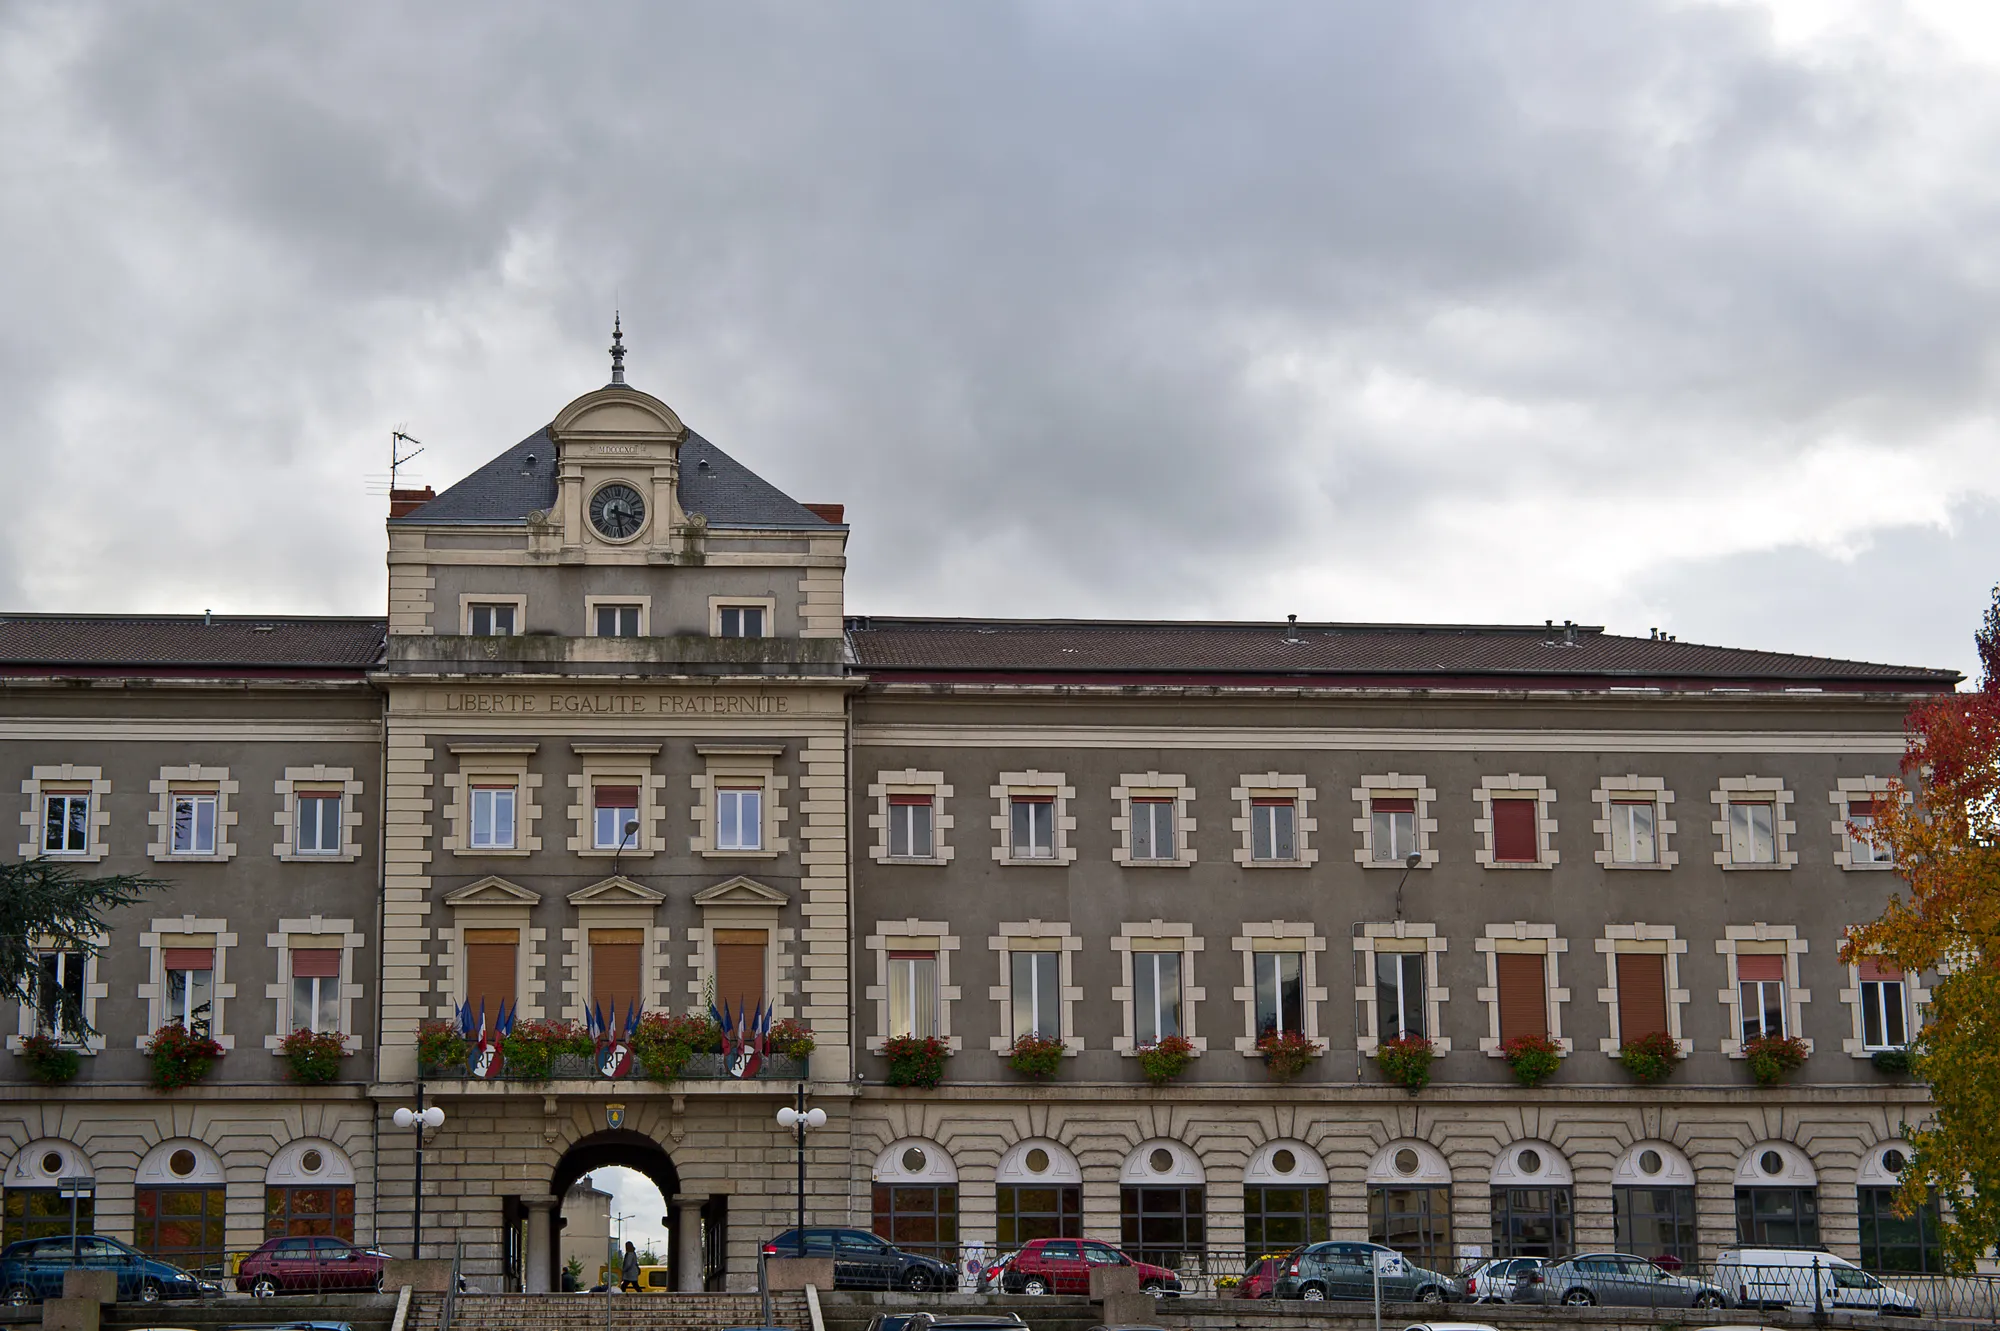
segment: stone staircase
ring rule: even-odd
[[[1019,1314],[1033,1331],[1087,1331],[1101,1323],[1100,1308],[1085,1297],[1056,1295],[1038,1297],[960,1294],[915,1295],[897,1293],[844,1292],[821,1295],[822,1315],[827,1331],[864,1331],[876,1313],[927,1310],[944,1316],[1002,1312]],[[1161,1325],[1179,1325],[1162,1317]]]
[[[357,1331],[389,1331],[396,1304],[396,1295],[352,1294],[348,1295],[298,1295],[259,1300],[234,1298],[148,1304],[129,1302],[104,1306],[100,1325],[104,1331],[128,1331],[165,1326],[193,1331],[217,1331],[247,1325],[269,1325],[297,1320],[318,1320],[350,1323]]]
[[[810,1331],[810,1321],[803,1294],[771,1294],[771,1321],[763,1321],[761,1298],[756,1294],[676,1293],[656,1295],[571,1295],[467,1294],[455,1298],[451,1331],[715,1331],[719,1328],[772,1326],[797,1331]],[[414,1297],[404,1331],[440,1331],[444,1295],[425,1294]]]

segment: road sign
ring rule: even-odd
[[[66,1198],[93,1196],[96,1184],[95,1176],[63,1176],[58,1178],[58,1196]]]

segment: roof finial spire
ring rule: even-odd
[[[610,350],[612,364],[611,385],[624,385],[625,381],[624,364],[625,350],[622,344],[622,330],[620,313],[614,310],[614,331],[612,344]]]

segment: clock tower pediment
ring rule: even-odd
[[[577,558],[657,561],[671,558],[685,539],[686,518],[678,506],[679,449],[688,432],[676,413],[658,398],[617,382],[586,394],[567,404],[548,428],[557,450],[558,503],[550,518],[560,521],[562,549]]]

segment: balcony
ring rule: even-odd
[[[551,1056],[545,1076],[538,1067],[526,1075],[505,1064],[499,1077],[473,1078],[465,1062],[423,1068],[421,1075],[426,1082],[459,1082],[475,1085],[481,1082],[517,1088],[549,1086],[559,1082],[594,1082],[605,1086],[641,1090],[646,1088],[677,1089],[684,1083],[725,1083],[747,1080],[752,1083],[794,1082],[810,1078],[810,1058],[767,1057],[753,1079],[730,1078],[724,1071],[724,1056],[719,1053],[692,1053],[676,1079],[654,1081],[636,1070],[629,1078],[614,1080],[601,1076],[591,1056],[563,1053]]]
[[[543,631],[510,636],[392,635],[387,645],[387,671],[397,676],[634,676],[781,677],[841,675],[845,643],[839,638],[735,638],[688,634],[650,637],[571,637]]]

